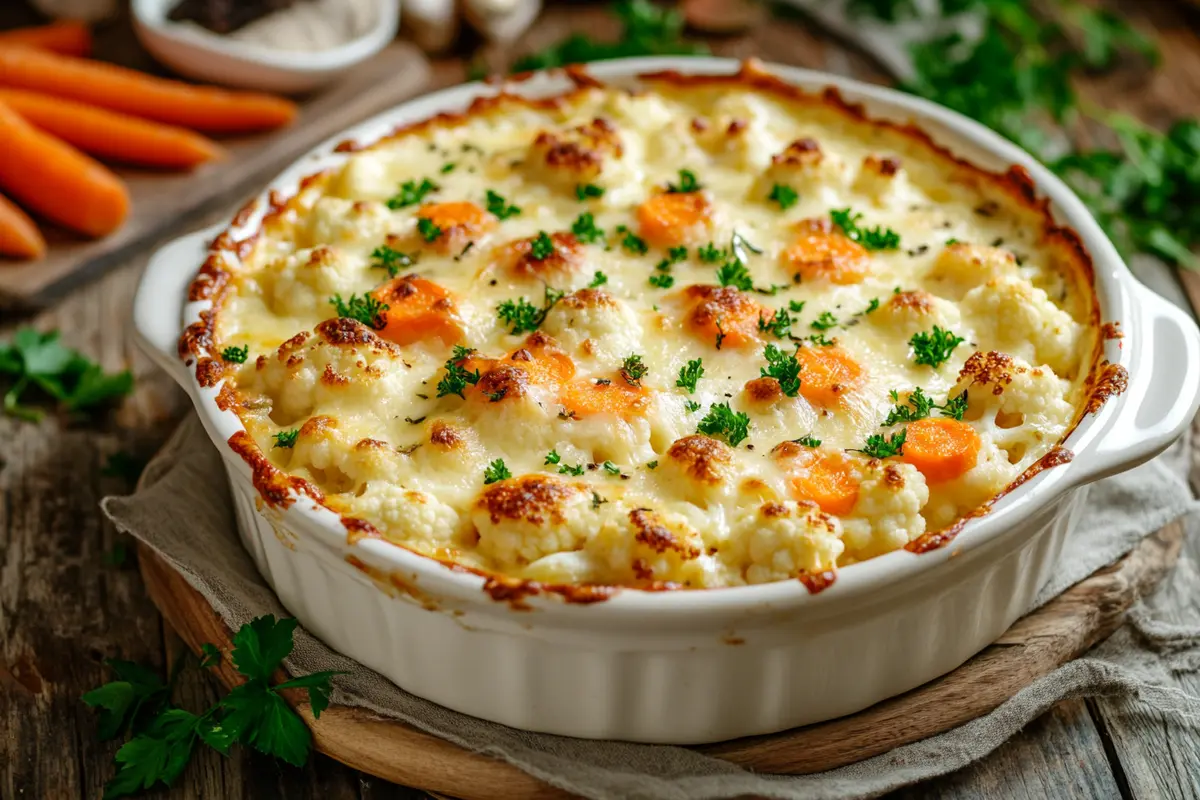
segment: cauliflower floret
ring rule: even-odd
[[[629,305],[601,289],[582,289],[565,297],[553,307],[547,315],[542,329],[556,339],[575,358],[585,365],[589,363],[618,363],[631,352],[638,352],[643,334],[639,320]]]
[[[700,434],[693,434],[675,441],[661,459],[655,473],[664,491],[670,495],[702,507],[717,504],[733,495],[737,488],[739,474],[733,458],[733,450],[722,441]]]
[[[737,168],[749,171],[758,171],[767,167],[773,154],[783,149],[785,142],[769,128],[771,113],[761,98],[740,94],[722,96],[714,105],[711,118],[693,120],[691,127],[697,143],[709,153],[723,159]]]
[[[485,487],[471,509],[471,517],[479,536],[478,550],[504,570],[521,568],[547,555],[580,549],[598,521],[593,504],[592,493],[585,485],[566,481],[555,476],[532,474],[500,481]]]
[[[363,271],[335,247],[322,245],[312,249],[303,249],[270,263],[256,275],[269,308],[277,314],[288,316],[309,315],[315,313],[326,314],[330,309],[329,298],[336,294],[348,296],[358,290],[364,279]]]
[[[296,231],[297,240],[305,246],[316,247],[323,245],[349,245],[358,242],[383,240],[390,231],[392,214],[383,203],[370,201],[354,201],[325,195],[317,202],[308,218],[307,228]]]
[[[607,524],[600,525],[586,543],[586,550],[603,582],[626,583],[669,582],[692,588],[714,585],[716,575],[704,553],[704,543],[700,535],[682,515],[643,508],[629,508],[622,502],[609,513]]]
[[[980,351],[968,358],[951,393],[953,397],[964,391],[968,392],[968,406],[963,418],[974,423],[981,433],[1007,452],[1009,461],[1024,469],[1062,437],[1075,414],[1075,407],[1068,399],[1071,387],[1069,382],[1059,378],[1047,367],[1032,368],[1025,362],[1003,353]]]
[[[398,347],[382,339],[367,327],[354,320],[339,318],[319,323],[312,333],[304,332],[283,343],[274,355],[260,357],[247,387],[250,392],[257,392],[272,400],[270,418],[283,427],[313,413],[314,408],[339,407],[341,417],[357,413],[370,413],[381,417],[402,416],[420,379],[405,362]]]
[[[936,483],[930,487],[930,498],[923,514],[931,531],[947,526],[960,516],[978,507],[1008,484],[1018,473],[1017,468],[1009,462],[1007,454],[992,442],[982,437],[983,445],[974,467],[953,480]]]
[[[552,187],[560,192],[575,196],[576,187],[596,183],[604,185],[601,175],[611,170],[623,157],[625,149],[616,125],[602,117],[597,117],[588,122],[571,127],[539,131],[530,146],[524,164],[526,170],[534,180]]]
[[[769,164],[755,183],[752,196],[766,201],[777,184],[789,187],[803,195],[824,184],[834,184],[840,181],[844,168],[840,159],[834,154],[824,152],[816,140],[806,137],[793,141],[780,151],[771,156]]]
[[[1070,375],[1078,368],[1077,343],[1083,330],[1068,313],[1053,303],[1044,291],[1021,278],[1013,276],[994,279],[968,292],[962,302],[963,309],[977,320],[978,343],[981,348],[996,349],[1011,353],[1032,363],[1049,365],[1057,374]]]
[[[954,243],[946,246],[936,258],[927,276],[935,293],[954,300],[961,299],[967,291],[999,278],[1018,275],[1019,270],[1015,257],[1011,252],[999,248],[961,243]]]
[[[792,579],[803,573],[815,574],[834,568],[844,549],[842,541],[842,525],[838,518],[821,512],[813,503],[769,502],[744,513],[734,527],[728,550],[721,554],[722,559],[733,562],[749,584],[753,584]]]
[[[889,199],[901,191],[901,187],[907,180],[898,158],[869,155],[864,158],[853,184],[854,189],[870,198],[876,206],[882,206]]]
[[[900,548],[925,532],[926,523],[920,512],[930,497],[924,476],[912,465],[890,461],[873,460],[865,463],[862,469],[857,501],[851,514],[842,519],[845,549],[843,563],[863,560]]]
[[[361,495],[354,499],[353,513],[375,526],[388,541],[410,547],[428,555],[445,557],[451,555],[450,551],[465,545],[469,527],[453,508],[429,493],[407,489],[388,480],[368,482]],[[331,504],[344,505],[343,501],[330,498]]]
[[[906,341],[914,332],[931,330],[935,325],[947,330],[956,330],[960,329],[961,315],[956,304],[921,290],[894,293],[876,310],[865,317],[868,321],[885,329]]]

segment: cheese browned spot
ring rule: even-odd
[[[717,484],[725,480],[729,472],[728,467],[732,461],[732,449],[724,443],[704,435],[697,434],[684,437],[673,443],[667,453],[667,457],[679,466],[683,473],[694,480],[706,483]]]
[[[582,487],[552,476],[540,475],[528,475],[498,482],[484,489],[476,503],[477,507],[488,514],[493,524],[498,524],[503,520],[518,520],[538,525],[549,524],[563,524],[565,520],[563,508],[569,499],[585,491]]]
[[[541,235],[525,238],[507,245],[502,257],[507,263],[511,273],[522,278],[533,278],[545,281],[558,279],[582,268],[584,263],[584,247],[573,234],[568,232],[557,232],[548,236],[552,247],[550,254],[541,258],[534,254],[534,244]]]
[[[700,557],[700,550],[693,544],[683,539],[674,531],[664,523],[661,517],[650,509],[639,508],[632,510],[629,514],[630,521],[636,530],[635,539],[658,554],[673,551],[686,560]]]

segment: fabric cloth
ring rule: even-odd
[[[986,755],[1055,703],[1070,697],[1118,694],[1174,712],[1189,725],[1200,719],[1200,699],[1161,685],[1170,670],[1200,669],[1200,627],[1163,622],[1152,603],[1137,606],[1128,624],[1101,647],[1035,682],[989,715],[954,730],[850,766],[804,777],[757,774],[686,748],[583,740],[525,732],[460,714],[408,694],[378,674],[337,653],[300,628],[287,666],[294,675],[330,669],[348,672],[335,680],[334,701],[405,722],[470,750],[499,758],[553,785],[596,800],[721,798],[754,795],[772,798],[863,798],[955,770]],[[148,466],[135,495],[105,498],[102,508],[117,526],[156,551],[210,602],[231,630],[262,614],[288,615],[258,572],[237,536],[226,476],[220,457],[195,416],[190,416]],[[1041,603],[1130,550],[1145,534],[1197,507],[1185,481],[1182,445],[1142,467],[1094,485],[1078,534],[1069,539],[1062,557],[1060,575],[1039,597]],[[1200,574],[1185,557],[1164,595],[1176,606],[1200,596]]]

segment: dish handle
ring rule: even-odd
[[[1136,358],[1131,360],[1138,370],[1129,377],[1129,384],[1116,415],[1088,459],[1078,478],[1079,483],[1091,482],[1137,466],[1158,455],[1177,439],[1193,419],[1200,404],[1200,330],[1190,314],[1138,283],[1136,301],[1143,324],[1125,342],[1139,348]]]
[[[134,299],[133,318],[136,339],[143,350],[178,383],[186,390],[190,384],[189,372],[177,354],[177,342],[183,327],[183,315],[190,283],[203,259],[216,229],[209,229],[190,234],[175,240],[155,252],[144,271]]]

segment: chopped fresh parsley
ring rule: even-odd
[[[775,183],[772,189],[768,196],[768,200],[776,202],[779,206],[781,210],[786,210],[796,204],[799,198],[798,193],[791,187],[783,184]]]
[[[601,465],[604,470],[610,474],[615,475],[621,475],[621,469],[615,465],[610,461],[605,460]]]
[[[575,465],[561,465],[558,470],[558,474],[565,474],[575,476],[582,476],[585,472],[585,467],[579,463]]]
[[[781,308],[771,317],[760,316],[758,322],[758,330],[761,332],[769,332],[777,338],[788,338],[791,332],[791,326],[794,321],[787,309]]]
[[[293,429],[291,430],[283,431],[273,434],[274,442],[273,448],[293,448],[297,441],[299,433],[299,429]]]
[[[314,718],[328,707],[331,690],[330,679],[341,672],[316,672],[272,686],[269,680],[292,650],[296,619],[277,619],[268,615],[244,624],[233,637],[232,663],[245,681],[200,715],[171,705],[175,676],[165,685],[154,672],[132,662],[112,660],[106,662],[118,678],[82,696],[84,703],[100,711],[100,738],[111,739],[128,730],[132,737],[115,753],[116,773],[105,785],[104,798],[116,798],[135,794],[161,784],[169,786],[182,774],[198,741],[226,755],[236,742],[300,767],[306,763],[311,747],[311,735],[306,724],[282,697],[286,689],[305,689]],[[220,650],[208,643],[202,645],[200,667],[208,668],[220,663]]]
[[[667,183],[667,193],[690,193],[698,191],[702,188],[693,172],[686,169],[682,169],[678,171],[679,179],[679,183]]]
[[[913,335],[909,342],[913,352],[914,362],[919,365],[927,365],[936,368],[949,359],[953,351],[965,339],[935,325],[931,332],[919,332]]]
[[[502,459],[496,459],[489,464],[485,470],[484,477],[484,485],[490,484],[513,477],[512,474],[507,467]]]
[[[932,399],[928,397],[920,387],[915,387],[903,403],[899,402],[899,393],[895,390],[890,390],[889,395],[896,405],[890,410],[882,426],[891,426],[901,422],[913,422],[928,417],[936,405]]]
[[[649,277],[648,281],[651,286],[662,289],[669,289],[674,285],[675,279],[673,275],[659,272],[654,274]]]
[[[773,284],[767,287],[753,287],[753,291],[760,294],[768,296],[775,296],[778,292],[786,290],[791,287],[787,284]]]
[[[600,271],[595,271],[591,281],[588,285],[588,288],[596,288],[608,283],[608,276],[604,273]]]
[[[801,384],[800,373],[802,368],[794,353],[790,354],[781,351],[773,344],[767,344],[764,350],[764,356],[769,366],[760,368],[761,377],[768,377],[776,379],[785,395],[794,397],[798,394]]]
[[[732,446],[736,446],[748,437],[748,431],[750,420],[749,416],[743,412],[734,412],[728,403],[721,403],[710,406],[709,413],[699,422],[698,431],[710,436],[723,438]]]
[[[403,268],[411,267],[415,261],[412,257],[385,244],[378,247],[371,253],[372,268],[385,269],[391,278],[395,278]]]
[[[679,376],[676,382],[676,386],[685,389],[690,393],[695,393],[698,381],[704,374],[704,369],[701,358],[688,361],[686,365],[680,368]]]
[[[741,260],[735,259],[724,263],[717,271],[717,279],[722,287],[733,286],[743,291],[749,291],[753,289],[753,279],[746,266]]]
[[[456,168],[456,164],[452,162],[447,162],[441,167],[440,171],[443,175],[451,172]]]
[[[952,418],[961,422],[967,409],[968,403],[968,392],[965,390],[953,398],[949,398],[945,404],[939,407],[939,413],[943,416]]]
[[[822,440],[814,438],[810,434],[796,439],[792,441],[806,447],[813,448],[821,446]]]
[[[658,464],[658,460],[652,460],[646,464],[647,469],[653,470],[657,468]]]
[[[728,249],[716,247],[714,243],[710,242],[702,246],[697,249],[697,255],[700,260],[705,263],[715,263],[725,261],[729,255]]]
[[[467,385],[477,385],[481,377],[478,368],[470,373],[460,363],[470,358],[476,350],[455,344],[451,358],[444,363],[445,374],[437,385],[437,397],[441,398],[449,395],[457,395],[465,399],[464,391]]]
[[[438,190],[439,186],[426,178],[418,184],[410,179],[402,184],[398,193],[387,200],[386,204],[389,209],[396,210],[422,202],[427,195]]]
[[[486,191],[486,210],[500,220],[504,220],[521,214],[521,208],[508,203],[505,198],[494,191],[490,189]]]
[[[648,252],[649,247],[645,241],[627,229],[617,229],[625,234],[621,242],[622,246],[628,251],[637,255],[642,255]]]
[[[687,258],[687,247],[682,245],[669,248],[667,252],[667,258],[670,264],[681,262]]]
[[[555,246],[553,241],[549,235],[544,231],[540,231],[531,243],[530,254],[534,259],[541,260],[547,259],[555,254]]]
[[[578,200],[583,202],[590,198],[601,198],[606,190],[602,187],[590,183],[576,185],[575,193]]]
[[[544,465],[558,465],[561,461],[561,456],[557,453],[556,449],[549,451],[545,457]]]
[[[820,333],[816,334],[813,334],[808,337],[808,341],[817,346],[830,346],[834,345],[834,341],[828,339],[824,333]]]
[[[872,298],[865,309],[858,314],[865,315],[869,315],[878,309],[880,305],[880,298]]]
[[[685,408],[689,413],[693,413],[701,408],[700,404],[688,398],[685,402]]]
[[[906,430],[902,429],[889,437],[879,434],[873,434],[868,437],[863,448],[855,450],[871,457],[881,459],[901,455],[903,446],[906,436]]]
[[[798,314],[802,312],[805,305],[805,301],[790,300],[788,304],[789,311]]]
[[[247,361],[249,353],[249,348],[247,344],[240,347],[232,346],[224,348],[221,353],[222,359],[227,362],[241,364]]]
[[[846,237],[860,244],[868,250],[892,250],[900,247],[900,235],[890,228],[884,229],[878,225],[873,228],[863,228],[858,225],[858,221],[862,218],[861,214],[853,213],[849,207],[841,210],[831,210],[830,215],[832,222],[842,230]]]
[[[328,301],[334,307],[338,317],[343,318],[353,319],[368,327],[381,331],[387,324],[385,312],[389,309],[389,305],[381,303],[377,298],[370,294],[364,294],[361,298],[356,294],[352,295],[348,301],[343,300],[339,293]]]
[[[723,342],[726,337],[726,335],[721,324],[719,316],[715,323],[717,331],[715,338],[715,347],[718,351],[721,350]]]
[[[418,218],[417,227],[418,233],[425,242],[432,242],[439,238],[444,231],[430,219],[425,217]]]
[[[839,323],[837,317],[827,310],[822,312],[817,319],[810,323],[810,327],[815,330],[824,331],[836,327]]]
[[[42,333],[30,328],[17,329],[9,344],[0,344],[0,383],[9,386],[3,395],[3,409],[6,414],[30,421],[37,421],[43,416],[41,411],[25,403],[26,393],[32,391],[54,400],[66,412],[80,412],[95,409],[131,392],[133,387],[132,372],[106,373],[99,365],[78,352],[62,345],[57,331]]]
[[[632,354],[626,357],[620,370],[622,376],[629,385],[636,387],[640,386],[640,381],[649,371],[647,366],[643,363],[641,355],[636,354]]]
[[[945,241],[945,246],[949,246],[960,243],[958,242],[960,241],[956,238],[950,238]]]
[[[571,228],[572,232],[580,242],[587,243],[594,243],[605,238],[604,232],[595,225],[594,215],[590,212],[584,212],[577,217]]]
[[[550,309],[564,296],[564,292],[546,286],[543,306],[539,308],[528,302],[523,296],[514,301],[510,300],[504,301],[497,307],[498,318],[506,325],[511,326],[511,334],[518,334],[535,331],[541,325]]]

